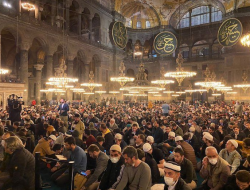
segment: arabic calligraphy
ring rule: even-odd
[[[176,37],[173,33],[166,31],[157,35],[154,41],[154,47],[156,52],[160,54],[170,54],[174,52],[177,46],[177,41]]]
[[[120,48],[122,49],[125,48],[125,47],[127,43],[127,32],[126,28],[124,24],[120,22],[115,22],[113,26],[112,33],[113,40],[115,44],[116,45]]]
[[[236,44],[240,38],[242,34],[242,26],[241,22],[238,19],[232,18],[223,22],[218,32],[218,40],[221,45],[226,46],[232,46]]]

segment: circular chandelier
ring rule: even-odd
[[[174,83],[174,81],[172,80],[154,80],[156,81],[151,81],[152,85],[153,84],[161,85],[159,86],[163,88],[168,84]]]
[[[168,77],[175,78],[177,81],[179,85],[180,87],[182,83],[185,78],[192,77],[196,75],[197,74],[196,72],[192,72],[184,71],[184,67],[183,69],[182,64],[184,60],[182,55],[180,51],[176,60],[176,62],[178,66],[176,68],[176,72],[168,72],[163,76]]]
[[[0,74],[5,74],[9,73],[9,70],[5,69],[1,69],[0,67]]]
[[[247,80],[248,78],[247,74],[246,73],[245,71],[242,76],[243,82],[243,84],[238,84],[233,86],[236,88],[243,88],[241,89],[245,92],[243,93],[246,93],[248,89],[250,86],[250,85]]]
[[[119,82],[119,83],[121,86],[122,87],[128,82],[133,82],[134,80],[134,78],[132,77],[126,77],[125,74],[125,68],[126,70],[124,63],[125,62],[121,62],[120,66],[119,67],[119,71],[120,73],[118,77],[112,77],[109,79],[113,82]]]
[[[250,47],[250,33],[249,33],[245,35],[241,38],[241,44],[246,47],[246,46],[249,47]]]
[[[94,88],[99,87],[103,86],[101,85],[103,84],[95,83],[94,82],[94,75],[93,71],[90,71],[89,78],[89,83],[82,83],[81,86],[84,86],[89,88],[90,90],[90,92],[92,92]]]
[[[22,2],[24,3],[21,3],[22,8],[29,11],[35,10],[35,5],[27,2]]]
[[[174,91],[163,91],[163,93],[169,94],[174,93],[176,92]]]

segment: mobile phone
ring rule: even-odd
[[[86,176],[88,175],[84,172],[81,172],[81,175]]]
[[[171,155],[173,152],[173,151],[169,151]]]

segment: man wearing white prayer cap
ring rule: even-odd
[[[235,172],[240,165],[241,157],[239,153],[238,153],[236,149],[238,148],[238,144],[235,140],[231,139],[232,140],[228,140],[226,144],[225,149],[222,149],[219,154],[220,158],[221,157],[228,162],[231,166],[231,174],[235,173]]]
[[[174,162],[169,161],[164,163],[164,170],[165,174],[164,178],[165,184],[164,190],[191,190],[191,189],[186,183],[180,176],[181,167],[175,162]]]

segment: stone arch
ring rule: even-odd
[[[77,53],[76,57],[74,58],[73,65],[73,75],[77,78],[79,78],[79,82],[83,82],[84,81],[86,77],[85,74],[85,70],[84,65],[86,64],[85,62],[86,58],[85,53],[81,50],[80,49]]]
[[[133,53],[133,48],[132,39],[129,39],[125,48],[125,50],[127,54],[128,55],[132,55]]]
[[[19,78],[20,74],[19,71],[20,73],[19,67],[20,69],[20,61],[19,50],[18,48],[16,39],[12,32],[11,32],[7,29],[2,29],[1,32],[1,67],[4,68],[9,69],[10,71],[9,79],[8,80],[16,80]],[[4,81],[7,80],[6,76],[2,76],[4,77],[2,78]]]
[[[133,69],[132,70],[131,68],[127,70],[127,76],[130,77],[135,77],[135,73]]]
[[[226,12],[224,5],[218,0],[209,0],[203,1],[197,0],[193,0],[191,1],[187,1],[187,2],[180,5],[175,11],[172,15],[169,21],[169,24],[175,28],[177,28],[177,26],[181,18],[190,10],[196,7],[202,6],[205,5],[212,5],[214,7],[219,9],[224,15]],[[180,15],[180,19],[179,17]]]
[[[90,22],[93,22],[90,19],[90,11],[86,6],[83,10],[82,14],[81,15],[81,33],[82,35],[86,35],[87,39],[89,39],[90,29]]]

